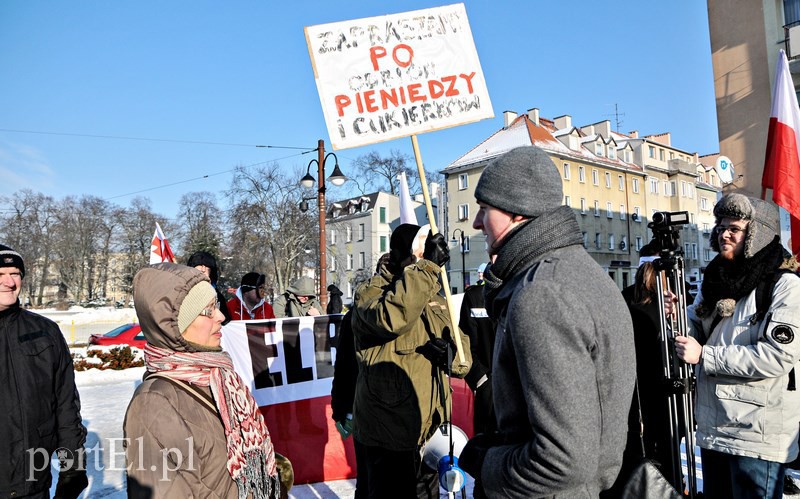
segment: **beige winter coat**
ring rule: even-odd
[[[155,376],[146,379],[136,390],[126,413],[124,427],[128,473],[128,498],[238,498],[238,490],[227,469],[227,452],[223,425],[215,410],[187,390],[184,383]],[[174,273],[161,272],[137,275],[134,285],[147,289],[167,290],[167,295],[161,300],[137,296],[136,308],[147,342],[155,346],[180,351],[187,351],[187,343],[178,331],[176,311],[189,289],[203,278],[193,268],[176,266]],[[192,386],[213,406],[210,390],[206,387]]]

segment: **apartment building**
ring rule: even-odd
[[[638,264],[638,250],[652,238],[652,232],[646,227],[656,211],[688,211],[690,222],[680,232],[688,279],[698,281],[710,258],[706,258],[707,236],[697,225],[707,223],[708,214],[697,211],[701,202],[715,201],[719,187],[710,183],[716,176],[701,164],[698,156],[673,146],[669,133],[640,137],[637,132],[622,134],[611,130],[610,121],[604,121],[580,127],[573,125],[570,115],[545,120],[535,108],[521,115],[511,112],[504,113],[504,127],[443,169],[446,180],[444,194],[445,229],[454,237],[459,230],[463,231],[467,249],[475,248],[481,251],[466,251],[464,261],[467,275],[463,278],[457,256],[453,256],[449,265],[450,281],[455,292],[474,279],[477,266],[487,259],[483,235],[470,227],[475,209],[474,190],[483,168],[494,158],[515,147],[533,144],[547,151],[562,175],[564,187],[564,203],[575,211],[582,231],[584,247],[621,288],[632,283]]]
[[[380,256],[388,251],[391,232],[399,225],[400,205],[399,197],[385,192],[376,192],[336,202],[328,206],[326,216],[326,227],[328,268],[327,283],[336,285],[342,290],[344,303],[352,303],[353,295],[358,283],[372,276]],[[412,201],[416,217],[420,224],[428,223],[424,204],[417,201]]]

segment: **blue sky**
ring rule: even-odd
[[[154,211],[173,218],[182,194],[200,191],[222,192],[228,186],[234,166],[278,162],[288,170],[305,166],[314,156],[295,149],[253,147],[264,145],[314,149],[320,137],[330,147],[303,30],[305,26],[441,6],[454,2],[372,0],[365,2],[234,0],[226,2],[203,0],[69,1],[5,0],[0,7],[0,197],[26,187],[56,197],[93,194],[127,207],[134,193],[151,198]],[[578,1],[574,2],[487,0],[464,1],[496,118],[418,136],[425,168],[440,170],[501,127],[505,109],[521,113],[536,106],[546,119],[569,113],[578,127],[610,118],[613,127],[615,104],[623,114],[620,131],[638,130],[642,134],[671,132],[674,146],[703,155],[719,151],[705,2]],[[393,148],[413,157],[410,138],[336,152],[345,175],[349,162],[373,149],[385,154]],[[147,138],[152,140],[111,139],[101,137]]]

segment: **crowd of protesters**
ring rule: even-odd
[[[797,261],[781,245],[778,212],[773,204],[734,193],[723,196],[715,206],[711,246],[718,254],[708,265],[699,293],[686,310],[677,310],[673,294],[658,295],[654,249],[646,245],[634,286],[622,292],[587,252],[574,211],[563,204],[562,176],[547,154],[536,147],[519,147],[488,162],[474,191],[478,209],[472,226],[486,237],[488,263],[480,266],[478,283],[466,290],[457,327],[451,324],[450,302],[442,294],[440,275],[449,259],[447,240],[427,227],[403,223],[392,231],[389,250],[370,279],[355,287],[352,304],[345,308],[340,288],[330,285],[328,308],[321,307],[313,278],[298,277],[270,305],[265,294],[265,274],[247,272],[229,301],[216,287],[219,271],[214,255],[197,251],[183,265],[164,263],[142,268],[134,278],[134,303],[147,343],[145,350],[146,373],[129,404],[124,423],[129,497],[286,497],[294,479],[290,461],[274,451],[270,432],[256,402],[220,345],[223,324],[231,320],[264,320],[341,313],[332,395],[332,418],[343,440],[352,436],[358,472],[355,498],[438,498],[439,476],[421,458],[427,441],[452,417],[450,377],[464,378],[474,395],[474,434],[460,452],[458,466],[475,478],[473,498],[623,497],[631,471],[632,447],[641,439],[644,457],[653,459],[666,474],[678,473],[669,440],[659,340],[664,334],[661,318],[687,313],[687,331],[674,331],[674,355],[692,368],[696,381],[696,436],[702,454],[704,498],[782,498],[787,465],[798,458],[800,407],[795,368],[800,356],[800,284]],[[0,244],[0,390],[7,407],[0,414],[0,497],[48,497],[52,476],[46,464],[54,453],[61,463],[55,497],[77,498],[88,484],[83,453],[86,438],[69,350],[56,324],[20,307],[18,298],[25,273],[23,256]],[[201,459],[197,467],[165,467],[164,451],[183,448]],[[37,459],[25,459],[33,448]]]

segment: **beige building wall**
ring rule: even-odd
[[[771,102],[772,83],[778,51],[784,47],[783,10],[782,0],[708,0],[709,26],[717,108],[717,119],[721,153],[733,161],[737,178],[734,183],[725,187],[725,191],[738,190],[750,196],[761,197],[761,183]],[[798,70],[797,63],[791,63],[790,68],[794,76]]]

